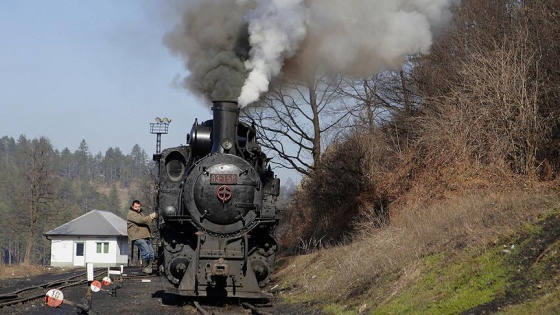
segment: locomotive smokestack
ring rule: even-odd
[[[213,113],[212,142],[212,148],[211,153],[223,153],[236,154],[236,143],[239,108],[237,103],[232,101],[213,101],[213,108],[212,106]]]

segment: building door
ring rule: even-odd
[[[85,243],[83,242],[75,242],[74,251],[74,266],[85,266]]]

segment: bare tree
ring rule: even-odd
[[[351,115],[357,127],[360,131],[365,131],[372,133],[375,129],[387,124],[393,123],[396,117],[400,115],[411,116],[413,111],[417,108],[419,101],[411,83],[410,74],[413,68],[413,64],[414,56],[411,56],[406,64],[398,71],[392,70],[388,70],[377,73],[368,78],[360,79],[344,78],[339,90],[346,102],[355,102]]]
[[[18,140],[21,151],[19,155],[20,159],[17,172],[20,183],[15,189],[13,197],[15,205],[20,209],[25,210],[22,214],[26,221],[27,235],[23,264],[29,265],[32,259],[33,249],[36,244],[36,238],[40,224],[45,220],[46,212],[48,208],[48,202],[52,200],[53,194],[52,172],[54,152],[49,140],[43,137],[29,141],[23,136]]]
[[[249,121],[261,127],[258,135],[263,146],[277,154],[280,160],[273,160],[271,163],[284,168],[293,169],[306,176],[312,176],[312,171],[319,165],[323,149],[335,135],[339,127],[348,123],[351,111],[344,103],[338,90],[342,82],[341,77],[336,75],[332,76],[325,75],[316,77],[310,77],[307,81],[291,80],[273,89],[261,103],[259,107],[244,108],[244,113]]]
[[[543,16],[547,16],[538,5],[545,5],[540,1],[490,1],[471,0],[463,2],[452,31],[434,47],[434,55],[423,60],[417,72],[422,93],[425,101],[423,108],[424,116],[420,127],[422,135],[418,142],[433,162],[440,164],[474,161],[482,165],[492,165],[507,168],[519,174],[535,174],[543,156],[556,156],[558,151],[550,140],[557,137],[553,131],[557,126],[558,109],[556,105],[550,107],[550,96],[558,94],[558,87],[548,87],[548,82],[557,81],[558,73],[552,72],[558,58],[549,55],[551,49],[559,51],[552,37],[545,38],[544,34],[552,35],[544,28],[554,26],[541,24]],[[435,56],[441,57],[437,63]],[[555,62],[547,62],[552,57]]]

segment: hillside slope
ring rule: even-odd
[[[558,257],[560,249],[560,200],[554,191],[520,189],[490,193],[485,191],[472,192],[447,198],[431,205],[416,204],[401,211],[388,227],[375,230],[366,230],[349,245],[318,250],[310,254],[280,259],[275,274],[275,289],[280,303],[301,305],[326,314],[560,314],[560,270]]]

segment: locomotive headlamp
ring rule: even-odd
[[[229,150],[233,147],[233,143],[231,139],[227,138],[224,138],[222,141],[221,145],[224,150]]]
[[[176,214],[176,208],[172,206],[167,206],[166,208],[165,206],[164,213],[166,215],[172,215]]]

